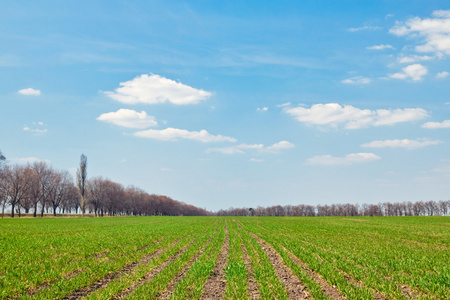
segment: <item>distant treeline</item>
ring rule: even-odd
[[[395,203],[388,202],[376,204],[365,204],[361,205],[355,204],[343,204],[321,205],[311,206],[313,205],[289,205],[281,206],[279,205],[267,207],[245,208],[232,208],[225,210],[221,210],[217,212],[217,216],[280,216],[303,217],[326,216],[426,216],[441,215],[445,216],[450,215],[450,200],[445,201],[426,201]]]
[[[71,175],[65,170],[56,170],[43,161],[25,165],[8,165],[0,150],[0,197],[1,215],[4,216],[5,208],[9,209],[12,217],[23,213],[44,216],[44,213],[62,214],[79,213],[82,204],[80,190],[75,184]],[[86,212],[99,216],[149,216],[154,215],[177,216],[181,215],[188,216],[204,216],[213,214],[206,210],[174,200],[167,196],[150,194],[134,186],[127,187],[102,177],[94,177],[86,180],[86,188],[84,194]]]

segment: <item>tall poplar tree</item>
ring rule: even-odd
[[[80,165],[77,171],[76,178],[77,176],[77,185],[80,192],[81,197],[80,200],[80,206],[82,214],[83,217],[85,213],[86,204],[85,193],[85,187],[87,175],[87,156],[83,154],[82,154],[80,158]]]

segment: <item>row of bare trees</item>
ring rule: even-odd
[[[225,210],[221,210],[217,212],[217,216],[281,216],[302,217],[325,216],[426,216],[441,215],[446,216],[450,215],[450,200],[444,201],[426,201],[395,203],[388,202],[377,204],[364,204],[360,206],[357,204],[343,204],[321,205],[312,206],[303,204],[295,206],[290,205],[282,206],[279,205],[267,207],[247,208],[232,208]]]
[[[166,196],[156,195],[151,195],[136,187],[129,187],[125,188],[120,184],[101,177],[87,178],[87,157],[82,154],[80,165],[77,174],[77,186],[72,177],[67,171],[54,169],[45,162],[40,161],[25,165],[7,165],[4,157],[0,151],[0,202],[3,218],[5,213],[5,208],[9,209],[12,217],[24,213],[29,214],[32,210],[34,218],[38,215],[42,216],[50,211],[56,216],[57,212],[64,214],[77,213],[80,208],[83,215],[86,211],[96,216],[143,215],[185,215],[189,216],[196,215],[209,215],[212,214],[203,209],[174,200]]]

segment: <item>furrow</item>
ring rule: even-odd
[[[213,237],[217,232],[217,228],[214,234],[213,234],[203,246],[195,255],[186,265],[182,271],[176,275],[174,279],[168,284],[164,292],[159,298],[160,299],[170,299],[174,291],[177,284],[184,278],[191,267],[201,255],[211,242]]]
[[[62,299],[67,299],[71,300],[76,299],[80,299],[96,291],[97,290],[106,288],[111,281],[117,278],[119,278],[126,274],[130,273],[140,265],[148,263],[149,261],[163,252],[169,247],[179,242],[184,236],[177,239],[169,245],[154,252],[150,254],[144,256],[136,262],[133,262],[127,265],[118,271],[111,273],[97,281],[87,287],[79,289],[73,292],[69,295]]]
[[[294,300],[305,299],[309,299],[309,295],[306,288],[289,268],[284,264],[282,259],[279,255],[273,248],[270,244],[260,238],[252,233],[248,232],[261,246],[268,257],[275,270],[277,276],[283,284],[290,299],[296,299]]]
[[[130,295],[131,294],[139,287],[147,282],[150,282],[154,277],[156,275],[161,271],[168,265],[175,260],[187,250],[197,239],[198,238],[195,238],[185,246],[179,250],[171,257],[158,266],[154,269],[153,269],[148,273],[144,275],[141,279],[130,286],[125,290],[120,293],[113,298],[115,299],[123,299]],[[172,244],[165,248],[164,250],[176,244],[177,243],[172,243]],[[161,251],[158,255],[162,253],[164,251]]]
[[[251,261],[244,243],[242,243],[242,238],[238,231],[236,232],[239,237],[241,241],[241,248],[243,252],[243,257],[244,263],[248,272],[248,286],[247,290],[249,297],[253,300],[257,300],[261,299],[258,289],[257,282],[256,282],[252,266],[251,265]],[[240,226],[239,223],[238,226]]]
[[[332,286],[327,283],[320,275],[312,271],[307,264],[302,261],[290,251],[283,247],[283,248],[289,255],[289,256],[294,263],[301,267],[304,272],[311,277],[319,284],[321,288],[323,293],[333,299],[346,299],[346,297],[340,293],[336,286]]]
[[[206,282],[203,287],[203,293],[201,299],[222,299],[224,295],[226,286],[225,272],[224,270],[227,260],[229,249],[229,234],[227,226],[227,221],[225,221],[225,228],[226,236],[220,253],[216,261],[215,267],[212,273]]]

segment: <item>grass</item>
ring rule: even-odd
[[[172,299],[197,299],[201,297],[204,285],[214,268],[225,239],[225,219],[228,227],[229,245],[224,278],[225,282],[224,299],[249,299],[248,291],[250,270],[246,268],[242,248],[243,244],[249,256],[260,299],[288,299],[286,290],[261,245],[253,238],[252,233],[267,242],[278,252],[285,264],[300,280],[314,299],[329,299],[315,280],[290,258],[290,251],[331,286],[336,286],[340,293],[350,299],[373,299],[378,295],[390,299],[408,299],[407,292],[422,299],[445,299],[450,293],[450,217],[375,217],[371,218],[317,217],[313,218],[191,217],[154,217],[7,219],[0,220],[0,299],[38,299],[63,298],[108,276],[115,274],[104,286],[90,290],[85,299],[111,299],[128,290],[127,298],[158,298],[170,288]],[[155,275],[151,280],[145,279],[150,274]]]

